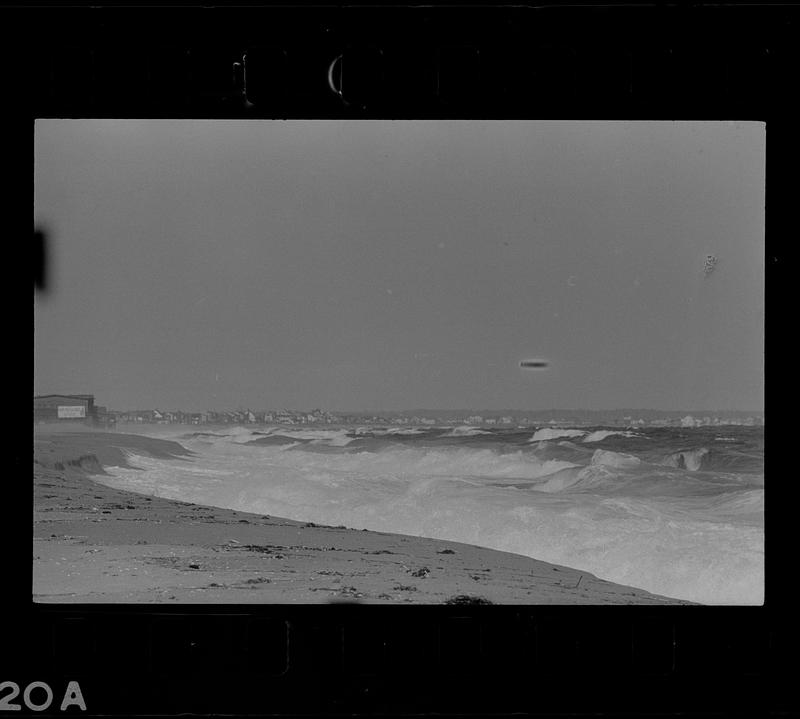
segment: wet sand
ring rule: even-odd
[[[440,604],[446,603],[543,604],[690,604],[599,579],[588,573],[518,555],[460,543],[322,525],[187,503],[113,489],[98,482],[107,466],[133,466],[126,460],[128,452],[180,462],[192,461],[192,454],[176,442],[113,432],[54,432],[39,429],[34,432],[34,496],[33,597],[36,602],[114,603],[198,603],[229,604],[260,603],[303,604],[337,602]]]

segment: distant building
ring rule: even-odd
[[[54,395],[46,395],[34,396],[34,422],[38,423],[49,422],[88,424],[96,423],[97,415],[94,400],[94,395],[85,394],[73,395]]]

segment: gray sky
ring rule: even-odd
[[[756,123],[153,121],[40,120],[36,122],[35,219],[51,232],[53,290],[35,302],[35,392],[89,392],[110,408],[214,409],[283,407],[344,409],[475,408],[560,408],[763,409],[764,217],[765,125]],[[551,362],[547,370],[521,370],[519,360],[540,357]],[[712,274],[703,276],[704,259],[710,253],[719,259]]]

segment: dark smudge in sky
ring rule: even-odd
[[[549,365],[548,361],[544,360],[524,360],[520,362],[520,367],[530,369],[546,369]]]

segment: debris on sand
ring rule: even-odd
[[[444,604],[451,605],[490,605],[494,603],[489,600],[479,596],[467,595],[456,595],[445,600]]]

